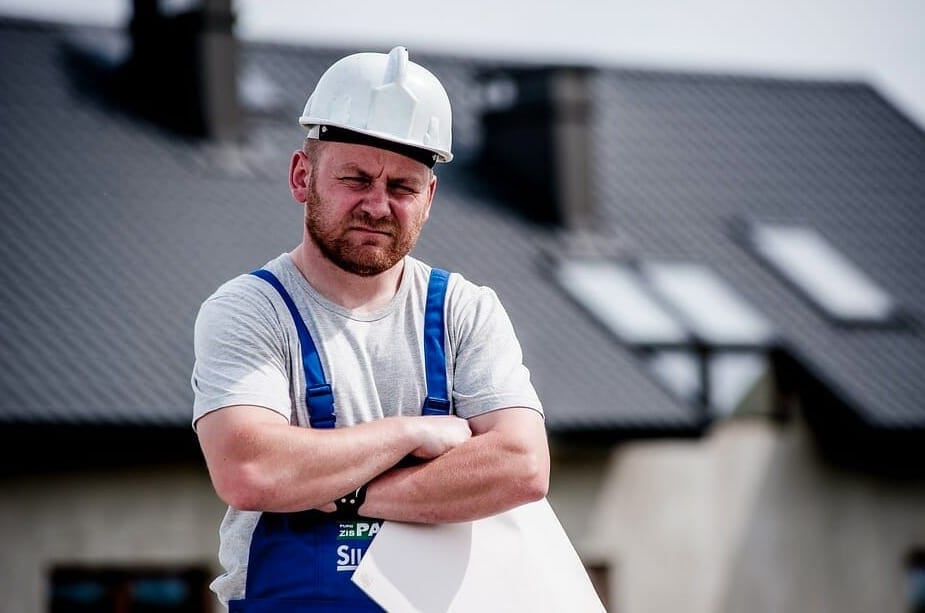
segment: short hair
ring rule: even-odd
[[[326,145],[326,142],[317,139],[306,137],[303,141],[302,150],[313,167],[317,165],[317,162],[321,152]]]

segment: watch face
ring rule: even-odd
[[[365,485],[352,492],[351,491],[335,501],[336,510],[341,514],[357,517],[359,508],[365,500],[366,487]]]

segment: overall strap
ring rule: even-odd
[[[444,305],[449,276],[447,271],[433,268],[430,275],[424,317],[424,353],[427,396],[422,407],[422,415],[449,415],[451,408],[447,386],[444,338],[445,325]],[[326,381],[318,353],[310,334],[289,293],[275,275],[263,268],[249,273],[268,282],[281,296],[290,312],[300,340],[303,366],[306,382],[306,403],[309,409],[311,426],[315,428],[334,428],[335,422],[332,388]]]
[[[424,319],[424,352],[427,396],[422,409],[422,415],[446,415],[450,413],[451,406],[447,388],[446,366],[444,342],[445,323],[444,318],[444,304],[449,275],[447,271],[434,268],[430,272]]]
[[[309,332],[290,295],[276,276],[268,270],[259,269],[249,273],[268,282],[281,296],[289,310],[297,330],[301,346],[302,361],[306,383],[306,396],[305,400],[310,414],[310,423],[313,428],[334,428],[336,418],[334,410],[332,388],[326,381],[320,359],[317,350]]]

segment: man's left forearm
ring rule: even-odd
[[[443,455],[421,465],[394,468],[375,479],[368,486],[366,501],[359,511],[364,515],[390,520],[425,523],[447,523],[479,519],[544,497],[547,493],[549,476],[549,456],[543,417],[534,410],[523,408],[511,408],[496,411],[470,420],[475,436]]]

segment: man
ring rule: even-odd
[[[398,46],[388,54],[362,53],[341,58],[322,75],[299,121],[308,132],[303,148],[292,155],[289,176],[291,194],[304,208],[303,242],[252,273],[228,281],[203,303],[195,329],[194,423],[216,493],[230,506],[221,527],[220,560],[226,571],[211,586],[232,611],[381,611],[349,578],[382,520],[439,523],[475,520],[544,497],[548,488],[549,458],[541,405],[530,382],[513,328],[495,294],[454,274],[441,273],[409,255],[427,219],[437,183],[432,165],[450,161],[450,102],[440,82]]]

